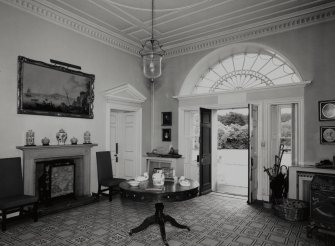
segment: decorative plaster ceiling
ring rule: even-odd
[[[155,0],[155,10],[154,23],[155,36],[163,45],[168,57],[176,56],[201,50],[221,46],[225,44],[271,34],[275,32],[280,32],[334,19],[335,15],[335,0]],[[66,27],[125,51],[137,55],[142,43],[151,36],[151,0],[0,0],[0,1],[19,8]]]

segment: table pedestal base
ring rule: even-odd
[[[129,235],[131,235],[134,233],[140,232],[140,231],[144,230],[151,225],[155,224],[159,224],[162,239],[165,245],[169,245],[166,239],[165,225],[165,222],[170,222],[170,224],[176,227],[190,231],[190,229],[188,226],[179,224],[174,218],[168,215],[165,215],[163,212],[164,207],[163,203],[156,203],[155,206],[156,210],[155,215],[150,216],[145,219],[140,225],[130,230]]]

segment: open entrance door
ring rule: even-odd
[[[258,180],[258,154],[257,156],[258,150],[258,106],[256,105],[249,104],[249,150],[248,157],[249,155],[248,170],[248,204],[250,204],[254,202],[257,198]]]
[[[199,171],[200,177],[199,181],[200,185],[200,195],[206,194],[212,191],[211,188],[212,184],[212,180],[211,175],[212,175],[211,160],[211,129],[212,125],[211,118],[211,110],[209,109],[200,108],[200,154],[200,160]]]

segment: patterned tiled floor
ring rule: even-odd
[[[307,239],[305,229],[306,223],[291,223],[273,216],[271,211],[258,206],[248,206],[245,200],[222,196],[213,193],[186,201],[165,204],[165,213],[171,215],[180,222],[190,226],[191,232],[173,227],[169,224],[166,225],[167,236],[170,246],[182,246],[201,245],[205,246],[228,245],[250,245],[257,246],[292,245],[296,246],[311,245],[326,245],[324,238]],[[154,225],[143,231],[132,236],[128,235],[129,230],[140,223],[148,216],[154,214],[154,204],[128,201],[120,199],[118,195],[111,203],[106,200],[78,208],[42,217],[35,223],[30,220],[22,220],[9,224],[6,233],[0,232],[0,246],[15,245],[29,245],[33,246],[44,245],[50,246],[79,245],[99,246],[108,245],[148,246],[153,245],[163,245],[161,239],[158,226]]]

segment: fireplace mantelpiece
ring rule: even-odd
[[[335,169],[329,169],[317,168],[314,166],[292,166],[290,167],[289,168],[289,187],[288,198],[295,199],[304,200],[303,195],[303,186],[311,182],[312,179],[315,174],[320,174],[335,175]],[[308,191],[306,192],[309,192],[309,188]]]
[[[36,162],[45,160],[49,160],[67,158],[81,159],[80,167],[78,171],[79,173],[81,187],[77,192],[79,196],[86,195],[90,195],[90,190],[91,150],[92,147],[97,146],[97,144],[79,144],[77,145],[61,145],[39,146],[17,146],[16,148],[23,151],[23,168],[24,186],[24,190],[25,194],[30,195],[35,195],[36,175]]]

